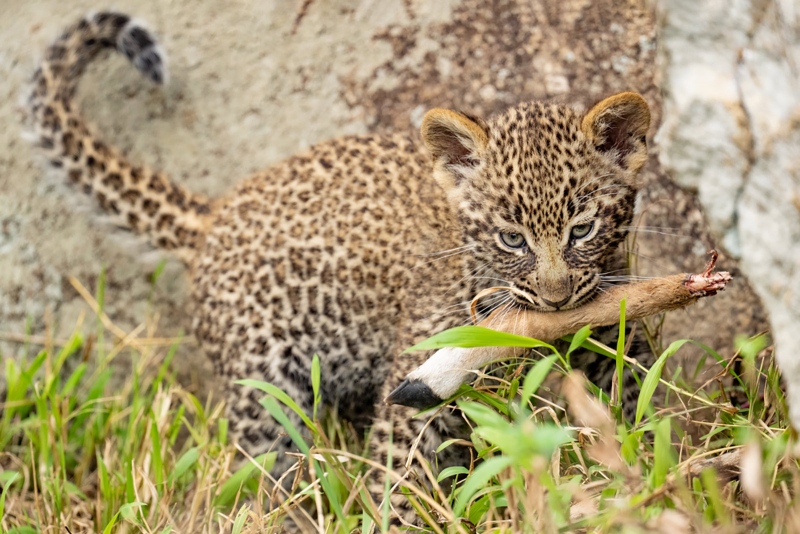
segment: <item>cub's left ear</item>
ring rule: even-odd
[[[581,130],[599,151],[614,157],[618,165],[635,173],[645,164],[647,157],[646,135],[650,124],[650,113],[648,105],[642,96],[633,92],[624,92],[609,97],[594,106],[585,116],[581,124]]]

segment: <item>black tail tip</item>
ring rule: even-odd
[[[131,21],[120,33],[117,42],[117,49],[131,61],[133,65],[149,79],[158,84],[165,84],[168,76],[165,58],[151,32],[135,21]]]
[[[133,62],[134,66],[155,83],[162,84],[166,83],[167,75],[166,66],[159,51],[155,48],[150,48],[136,57]]]
[[[417,380],[410,380],[406,379],[394,390],[393,390],[385,400],[386,403],[402,405],[418,409],[424,409],[431,408],[444,401],[435,394],[429,386],[422,382]]]

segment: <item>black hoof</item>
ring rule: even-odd
[[[395,404],[402,405],[418,409],[426,409],[437,405],[443,400],[434,393],[429,386],[420,381],[410,381],[406,379],[393,391],[389,395],[385,400],[388,404]]]

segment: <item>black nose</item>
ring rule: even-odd
[[[551,301],[543,297],[542,296],[542,301],[546,304],[555,308],[558,309],[569,301],[572,295],[568,295],[563,299],[557,302]]]

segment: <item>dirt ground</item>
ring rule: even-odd
[[[659,119],[660,99],[654,76],[656,45],[653,17],[645,0],[437,1],[398,0],[314,1],[117,0],[114,7],[145,20],[161,38],[170,60],[170,83],[163,89],[151,86],[117,55],[93,64],[80,89],[80,105],[103,136],[139,160],[167,171],[173,179],[210,195],[220,195],[241,178],[318,141],[347,133],[416,128],[425,110],[432,106],[454,107],[485,116],[524,99],[549,98],[584,107],[614,91],[637,90],[645,96]],[[110,317],[126,330],[135,327],[151,308],[160,315],[161,332],[166,335],[189,330],[191,310],[187,308],[185,272],[179,261],[169,261],[151,296],[150,274],[168,254],[149,250],[131,236],[104,223],[87,199],[47,173],[23,137],[21,100],[44,47],[65,26],[99,5],[89,0],[2,0],[3,16],[0,20],[0,197],[0,352],[14,355],[22,346],[11,338],[26,331],[66,336],[87,306],[68,280],[71,276],[92,289],[102,268],[107,272],[106,308]],[[643,275],[656,275],[699,269],[713,243],[693,196],[674,186],[659,169],[654,156],[644,179],[643,209],[647,223],[662,233],[641,233],[639,266]],[[728,350],[734,333],[754,333],[763,328],[764,315],[744,280],[740,279],[731,291],[667,320],[666,337],[696,337]],[[187,349],[178,362],[196,370],[198,354]],[[719,266],[736,271],[733,261],[724,257]]]

